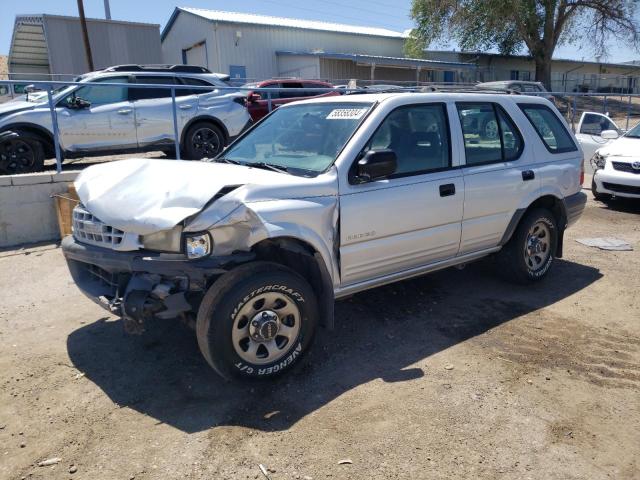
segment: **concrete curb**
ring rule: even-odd
[[[59,240],[59,232],[54,200],[51,195],[67,192],[68,184],[74,181],[80,171],[66,171],[59,174],[46,172],[8,176],[0,176],[0,248],[16,246],[22,244],[55,240]]]

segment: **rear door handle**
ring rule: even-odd
[[[535,174],[533,170],[526,170],[522,171],[522,177],[523,181],[529,181],[535,179]]]
[[[121,109],[116,112],[121,115],[126,115],[131,113],[132,111],[132,109]]]
[[[455,184],[443,184],[445,185],[440,185],[439,188],[440,196],[443,197],[455,195]]]
[[[186,110],[192,108],[192,105],[190,104],[181,104],[183,105],[179,105],[179,108],[183,110]]]

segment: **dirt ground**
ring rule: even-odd
[[[640,475],[640,205],[620,202],[609,208],[590,200],[584,217],[567,235],[564,259],[557,261],[549,278],[535,286],[519,287],[501,281],[487,261],[366,292],[337,304],[337,329],[321,332],[306,364],[280,381],[250,385],[225,383],[201,359],[194,333],[180,323],[160,322],[139,338],[125,335],[121,323],[81,295],[72,282],[59,249],[55,244],[0,253],[0,479],[264,479],[463,479],[639,479]],[[617,236],[635,245],[633,252],[606,252],[576,244],[576,237]],[[61,460],[53,466],[37,466],[40,461],[56,457]]]

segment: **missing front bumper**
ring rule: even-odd
[[[145,251],[123,252],[82,244],[69,235],[62,242],[62,249],[74,281],[80,290],[90,299],[112,313],[123,318],[126,330],[132,333],[139,333],[144,330],[145,323],[152,318],[177,318],[196,312],[203,294],[214,279],[236,265],[251,260],[254,254],[248,253],[237,254],[221,257],[210,257],[199,260],[189,260],[179,255],[170,255]]]

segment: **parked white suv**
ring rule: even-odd
[[[212,158],[252,123],[246,107],[246,95],[232,90],[223,80],[229,76],[211,73],[201,67],[187,66],[139,66],[125,65],[83,75],[79,81],[95,83],[102,85],[72,86],[59,89],[54,96],[56,106],[60,145],[65,158],[137,151],[175,150],[171,91],[167,88],[140,88],[136,84],[180,85],[212,88],[208,89],[176,89],[176,107],[181,150],[186,159]],[[52,122],[46,92],[36,92],[0,105],[0,132],[11,131],[17,133],[22,142],[0,158],[0,174],[22,173],[41,170],[45,158],[54,157]]]
[[[75,283],[92,299],[123,318],[126,329],[138,332],[155,317],[196,319],[198,344],[210,365],[224,377],[269,377],[289,370],[309,347],[318,323],[332,328],[334,300],[365,290],[495,254],[508,276],[523,283],[542,279],[562,252],[564,230],[580,217],[587,197],[582,191],[582,152],[556,109],[545,99],[508,95],[433,93],[391,93],[308,100],[281,107],[238,139],[214,162],[193,162],[130,160],[89,167],[75,183],[82,204],[74,211],[74,233],[61,244]],[[498,138],[482,136],[479,128],[490,115],[500,128]]]

